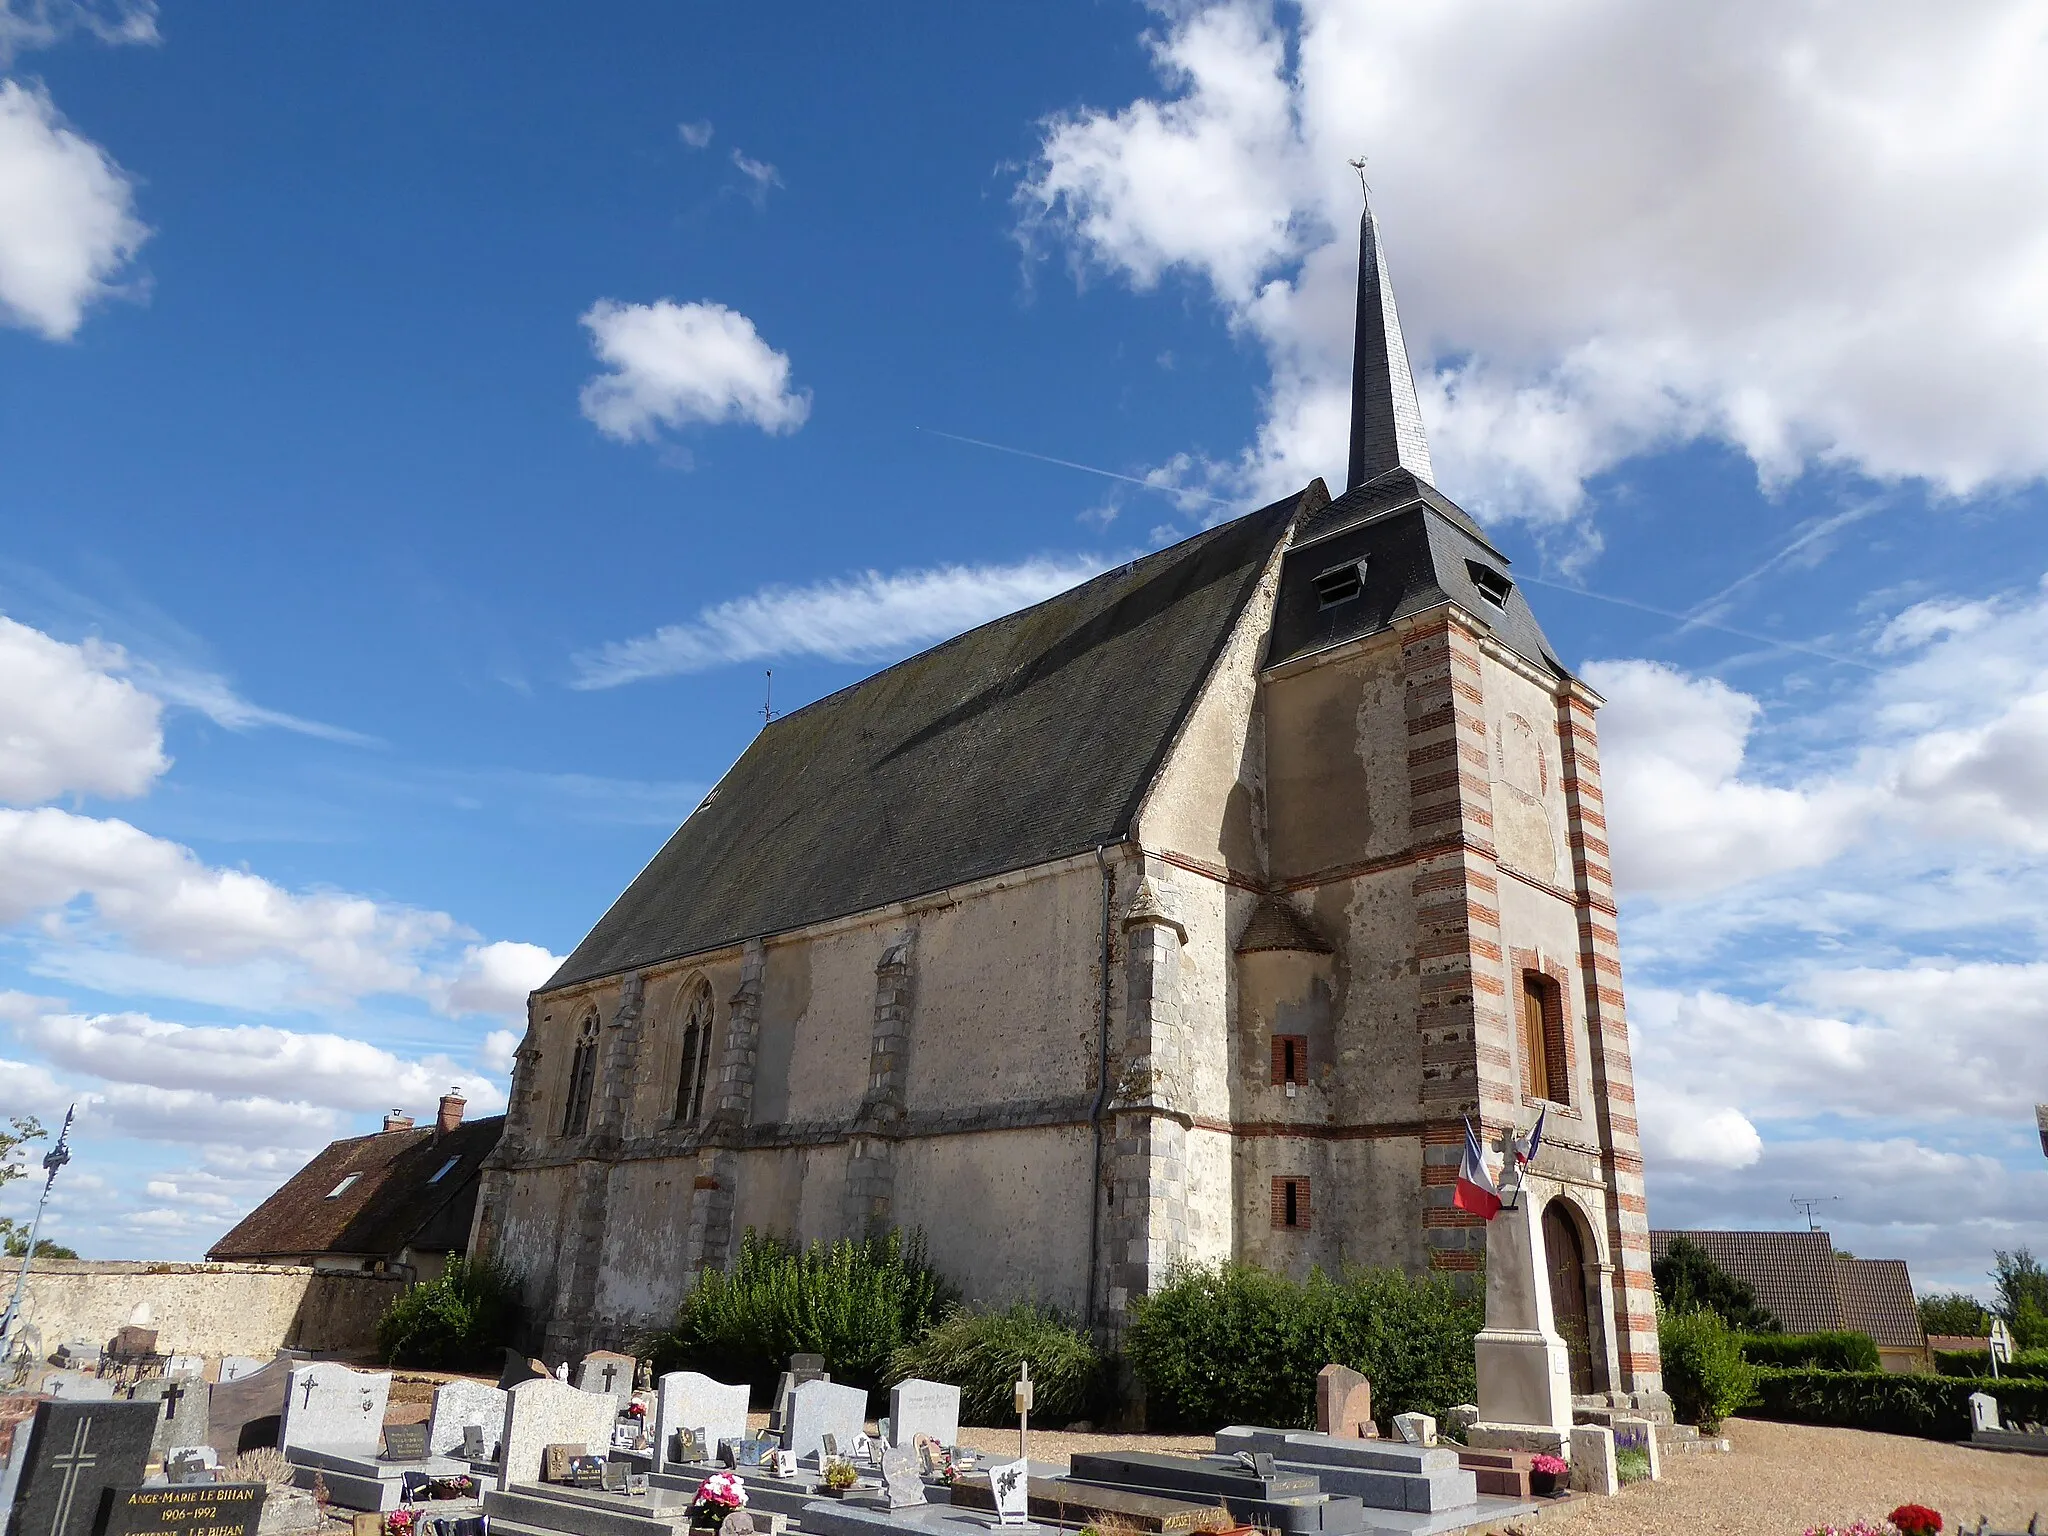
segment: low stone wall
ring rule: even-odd
[[[128,1323],[138,1304],[148,1303],[162,1354],[265,1356],[285,1347],[324,1353],[367,1353],[374,1349],[375,1324],[406,1285],[397,1277],[316,1272],[312,1268],[230,1263],[175,1263],[37,1260],[33,1265],[23,1307],[25,1320],[39,1330],[47,1351],[74,1337],[103,1345]],[[10,1260],[0,1270],[10,1293],[16,1268]]]

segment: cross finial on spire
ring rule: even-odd
[[[1347,490],[1394,469],[1404,468],[1426,483],[1433,483],[1433,469],[1387,267],[1364,175],[1364,156],[1349,162],[1359,174],[1364,204],[1362,209],[1352,402],[1352,421]]]

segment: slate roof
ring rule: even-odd
[[[468,1222],[455,1207],[474,1204],[478,1169],[500,1139],[503,1115],[467,1121],[440,1137],[431,1126],[341,1139],[330,1144],[208,1251],[208,1260],[253,1262],[316,1255],[390,1258],[409,1246],[441,1246],[458,1252],[466,1246]],[[329,1195],[351,1173],[361,1176],[338,1197]],[[437,1180],[432,1176],[452,1158],[457,1164]]]
[[[1320,480],[1303,491],[933,648],[769,724],[546,984],[545,991],[873,908],[1120,841],[1294,514],[1328,501]]]
[[[1918,1349],[1926,1344],[1907,1264],[1904,1260],[1837,1258],[1828,1232],[1769,1231],[1653,1230],[1650,1235],[1653,1259],[1663,1257],[1672,1238],[1682,1235],[1700,1247],[1725,1271],[1752,1286],[1759,1303],[1775,1314],[1788,1334],[1849,1329],[1866,1333],[1883,1348]]]

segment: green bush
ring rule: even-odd
[[[451,1258],[439,1278],[412,1287],[392,1303],[376,1328],[380,1356],[386,1364],[451,1371],[497,1368],[503,1348],[512,1343],[520,1328],[522,1315],[517,1278],[497,1261]]]
[[[1996,1381],[1930,1375],[1764,1368],[1758,1372],[1755,1396],[1744,1412],[1759,1418],[1866,1430],[1940,1440],[1967,1440],[1970,1431],[1969,1396],[1981,1390],[1997,1398],[2002,1417],[2023,1421],[2048,1419],[2048,1380],[2004,1378]]]
[[[1442,1416],[1449,1407],[1474,1397],[1473,1340],[1484,1319],[1481,1302],[1458,1295],[1444,1276],[1415,1280],[1396,1270],[1359,1270],[1334,1278],[1317,1269],[1299,1284],[1247,1265],[1176,1268],[1163,1290],[1139,1303],[1125,1341],[1126,1357],[1144,1392],[1148,1425],[1207,1431],[1235,1422],[1301,1428],[1313,1423],[1316,1373],[1327,1363],[1350,1365],[1371,1379],[1375,1417],[1384,1425],[1398,1412],[1419,1411]]]
[[[1651,1466],[1648,1450],[1617,1450],[1615,1458],[1618,1483],[1627,1484],[1647,1480],[1651,1475]]]
[[[1095,1416],[1102,1385],[1102,1360],[1088,1335],[1055,1313],[1026,1302],[1001,1310],[972,1310],[958,1306],[919,1337],[895,1350],[890,1363],[890,1380],[918,1377],[955,1384],[961,1388],[961,1423],[1001,1428],[1015,1424],[1014,1388],[1021,1362],[1029,1361],[1034,1385],[1033,1421],[1052,1427]]]
[[[1690,1312],[1660,1314],[1659,1335],[1664,1389],[1671,1397],[1676,1418],[1712,1432],[1722,1419],[1741,1408],[1751,1397],[1758,1371],[1744,1358],[1740,1336],[1733,1332],[1719,1313],[1703,1306]]]
[[[1978,1378],[1992,1375],[1988,1344],[1986,1349],[1961,1351],[1934,1351],[1936,1371],[1943,1376]],[[2018,1350],[2009,1365],[2000,1365],[2001,1375],[2023,1377],[2048,1378],[2048,1349]]]
[[[1743,1357],[1753,1365],[1783,1368],[1808,1368],[1847,1371],[1875,1371],[1881,1368],[1880,1354],[1874,1340],[1864,1333],[1850,1331],[1803,1334],[1740,1335],[1738,1341]]]
[[[1933,1292],[1918,1299],[1918,1311],[1923,1330],[1929,1335],[1982,1336],[1987,1333],[1989,1317],[1981,1302],[1973,1295],[1960,1291]]]
[[[921,1235],[896,1233],[864,1242],[815,1243],[803,1251],[748,1230],[732,1271],[707,1270],[683,1302],[672,1325],[641,1337],[636,1353],[651,1360],[657,1373],[688,1368],[769,1393],[793,1352],[817,1353],[837,1382],[873,1389],[885,1384],[892,1353],[923,1334],[953,1300],[952,1291],[926,1261]]]

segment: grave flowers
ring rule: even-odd
[[[383,1521],[384,1536],[415,1536],[418,1524],[418,1512],[410,1508],[401,1508],[385,1514]]]
[[[724,1518],[745,1506],[748,1498],[742,1480],[731,1472],[719,1472],[706,1479],[699,1487],[690,1507],[690,1517],[693,1529],[700,1526],[716,1529]]]
[[[1530,1492],[1536,1495],[1552,1495],[1562,1488],[1569,1475],[1569,1464],[1560,1458],[1540,1453],[1532,1457],[1530,1463]]]
[[[1916,1504],[1904,1504],[1893,1510],[1888,1517],[1891,1524],[1897,1528],[1901,1536],[1937,1536],[1943,1528],[1942,1518],[1936,1510]]]
[[[834,1496],[841,1496],[855,1487],[858,1481],[858,1475],[853,1462],[842,1458],[835,1458],[827,1461],[824,1467],[822,1480],[824,1488]]]

